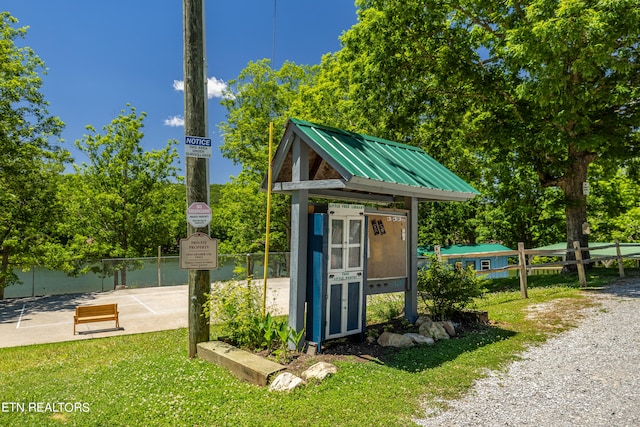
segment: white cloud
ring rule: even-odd
[[[224,80],[213,77],[209,77],[207,80],[207,85],[208,99],[217,98],[229,98],[233,99],[235,97],[233,95],[225,92],[227,89],[227,84]],[[174,80],[173,85],[174,90],[179,91],[184,91],[184,81],[180,80]]]
[[[174,80],[173,82],[173,86],[174,90],[179,91],[183,91],[184,89],[184,81],[178,80]]]
[[[215,77],[210,77],[207,82],[207,86],[208,96],[209,99],[214,98],[220,98],[227,97],[230,95],[223,92],[227,89],[227,84],[222,79],[218,79]]]
[[[164,122],[164,125],[172,127],[180,127],[184,126],[184,118],[181,116],[175,116],[167,118]]]

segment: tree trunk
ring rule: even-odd
[[[587,175],[589,164],[595,159],[595,155],[589,153],[576,151],[571,145],[569,151],[569,157],[571,162],[564,176],[559,183],[560,188],[563,190],[565,198],[566,232],[567,249],[571,249],[567,254],[567,260],[576,260],[573,250],[573,242],[578,241],[581,247],[588,247],[588,235],[583,227],[587,222],[587,209],[586,196],[583,190],[583,183],[587,181]],[[577,271],[576,265],[568,265],[563,268],[563,272],[573,272]],[[589,259],[589,250],[582,251],[582,259]]]
[[[126,288],[127,282],[127,272],[126,261],[125,264],[120,270],[121,278],[121,283],[124,288]]]
[[[8,276],[9,262],[9,252],[7,249],[3,249],[2,253],[2,257],[0,267],[0,300],[4,300],[4,290],[7,283],[6,277]]]
[[[119,269],[118,271],[117,266],[114,265],[113,270],[114,285],[114,289],[115,291],[118,287],[119,283]]]

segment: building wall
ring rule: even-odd
[[[485,256],[477,258],[447,258],[448,264],[454,265],[458,263],[462,263],[462,267],[466,268],[469,264],[477,271],[481,271],[484,262],[485,264],[488,260],[488,267],[484,269],[493,269],[505,267],[508,265],[508,257],[502,256]],[[493,272],[486,275],[487,278],[504,278],[508,277],[509,272],[506,270],[499,272]]]

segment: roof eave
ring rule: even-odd
[[[417,187],[401,184],[382,181],[377,181],[361,177],[353,176],[347,185],[348,189],[365,192],[384,194],[392,194],[396,196],[415,197],[422,201],[465,201],[471,199],[477,195],[477,193],[471,192],[462,192],[447,190],[434,189],[423,187]]]

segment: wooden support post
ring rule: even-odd
[[[309,189],[301,189],[293,192],[291,199],[291,248],[289,311],[289,326],[298,333],[304,329],[305,314],[307,270],[308,224],[309,202]],[[309,180],[309,166],[308,146],[297,136],[292,143],[292,182],[297,183]],[[295,345],[290,342],[288,347],[295,350]],[[304,341],[298,344],[303,345]]]
[[[184,48],[184,89],[185,117],[184,128],[185,136],[207,137],[207,85],[205,60],[206,56],[204,45],[204,0],[183,0]],[[197,355],[197,343],[209,341],[209,318],[204,316],[204,305],[206,301],[206,294],[210,292],[210,272],[206,270],[189,270],[188,279],[189,298],[188,303],[188,354],[191,359]],[[209,203],[209,195],[208,158],[186,157],[186,206],[199,202]],[[198,232],[209,234],[209,226],[197,228],[188,223],[187,234],[191,235]]]
[[[616,247],[617,263],[618,263],[619,275],[620,278],[624,278],[625,276],[623,263],[619,241],[620,240],[615,240]]]
[[[409,270],[407,280],[408,280],[407,287],[405,291],[405,319],[413,324],[418,319],[418,275],[417,256],[418,234],[418,200],[414,197],[406,197],[404,201],[405,207],[409,210],[408,223],[408,258],[407,262]]]
[[[575,258],[577,262],[577,269],[579,278],[580,286],[582,287],[586,287],[586,278],[584,266],[580,244],[578,241],[574,241],[573,244],[575,254]]]
[[[519,272],[521,297],[525,299],[528,298],[527,281],[527,263],[524,244],[523,242],[518,242],[518,248],[519,266],[520,264]]]
[[[441,248],[441,246],[439,245],[435,245],[434,247],[434,251],[437,261],[440,262],[442,261]]]

